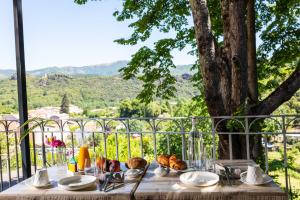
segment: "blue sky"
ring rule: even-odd
[[[135,46],[122,46],[113,42],[113,40],[130,35],[131,31],[128,27],[128,22],[117,22],[112,15],[113,12],[121,7],[121,0],[115,0],[92,1],[84,5],[77,5],[71,0],[23,0],[23,11],[24,29],[26,69],[34,69],[52,66],[80,66],[104,63],[120,60],[129,60],[131,55],[135,52],[143,45],[151,46],[154,40],[163,36],[159,33],[155,33],[150,40],[146,43]],[[14,34],[13,19],[12,0],[0,0],[0,69],[15,69],[15,64]],[[177,64],[187,64],[194,63],[195,58],[186,54],[187,50],[180,52],[174,52],[174,62]]]

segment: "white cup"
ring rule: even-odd
[[[41,170],[37,170],[36,173],[33,178],[33,185],[38,186],[43,186],[48,184],[49,183],[49,179],[47,169],[39,169]]]
[[[259,165],[248,165],[246,181],[251,184],[258,184],[263,183],[263,172]]]

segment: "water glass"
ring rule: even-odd
[[[205,156],[205,153],[203,153],[203,139],[202,134],[198,133],[200,132],[193,131],[189,134],[188,145],[188,162],[189,168],[201,169],[203,164],[203,160],[204,160],[203,156]]]

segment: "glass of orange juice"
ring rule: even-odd
[[[80,171],[84,171],[85,167],[89,167],[91,166],[87,166],[85,165],[90,165],[91,161],[90,163],[90,157],[88,149],[88,146],[86,145],[84,145],[80,147],[78,161],[78,170]]]

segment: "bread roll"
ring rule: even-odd
[[[159,155],[157,158],[157,162],[161,165],[167,167],[169,167],[169,157],[171,156],[167,155]]]
[[[110,160],[105,158],[106,157],[98,157],[96,160],[97,167],[101,170],[105,172],[108,172],[109,170],[109,164]]]
[[[145,159],[138,157],[132,157],[134,158],[129,159],[126,164],[125,164],[127,168],[134,169],[138,169],[145,168],[146,164],[147,166],[147,161]]]
[[[170,164],[170,168],[177,170],[183,170],[187,169],[187,165],[186,162],[183,161],[179,159],[175,160],[171,160]]]

